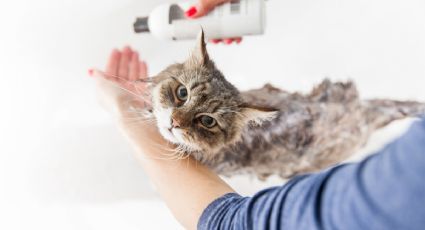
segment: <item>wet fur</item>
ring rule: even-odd
[[[276,174],[284,178],[304,173],[317,171],[336,164],[346,159],[358,149],[364,145],[372,132],[386,125],[392,121],[409,116],[418,116],[425,113],[425,104],[415,102],[386,100],[369,100],[361,101],[358,96],[356,88],[353,82],[341,83],[342,82],[332,83],[328,80],[325,80],[309,94],[290,93],[274,87],[268,84],[259,89],[242,92],[244,99],[248,102],[261,106],[271,106],[279,110],[279,116],[271,121],[264,123],[260,126],[248,126],[244,128],[241,139],[238,143],[224,147],[213,159],[205,158],[201,152],[196,157],[219,173],[230,176],[239,173],[251,173],[263,179],[272,174]]]

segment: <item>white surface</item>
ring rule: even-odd
[[[0,97],[0,229],[177,229],[178,225],[151,188],[145,176],[131,155],[130,149],[114,127],[108,115],[99,108],[94,97],[93,82],[86,75],[87,68],[94,66],[103,67],[110,49],[128,44],[138,49],[150,65],[150,71],[153,75],[170,63],[183,60],[192,46],[191,42],[168,43],[155,40],[148,35],[133,35],[131,27],[135,16],[146,15],[155,5],[166,1],[127,0],[123,1],[77,0],[50,1],[42,0],[0,1],[0,68],[1,72]],[[266,35],[261,37],[246,37],[241,45],[227,46],[209,46],[210,53],[229,80],[242,89],[261,86],[265,81],[290,90],[306,91],[326,76],[335,79],[355,79],[363,97],[390,97],[398,99],[415,99],[425,101],[425,2],[421,0],[339,0],[301,0],[293,1],[271,0],[266,3],[268,12]],[[400,132],[407,122],[400,122],[375,135],[369,148],[377,148],[391,136]],[[248,178],[237,178],[232,181],[237,190],[247,194],[267,185],[256,182],[250,183]]]

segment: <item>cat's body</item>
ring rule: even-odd
[[[409,116],[417,116],[425,113],[425,104],[414,102],[401,102],[389,100],[377,100],[361,101],[353,83],[331,83],[327,79],[308,94],[290,93],[267,85],[262,88],[241,93],[230,83],[225,78],[208,56],[202,32],[197,47],[186,62],[173,64],[151,79],[152,110],[159,130],[164,138],[177,145],[179,150],[192,156],[220,174],[231,176],[236,174],[249,173],[264,178],[273,173],[285,178],[298,174],[322,169],[341,162],[366,142],[372,132],[394,120]]]
[[[259,125],[251,125],[244,128],[240,141],[222,148],[213,158],[205,157],[210,155],[202,153],[194,154],[195,158],[203,162],[218,173],[228,176],[247,173],[263,178],[273,174],[286,178],[299,174],[319,170],[336,164],[346,159],[360,147],[364,145],[372,132],[384,126],[394,120],[410,116],[417,116],[425,113],[425,104],[414,102],[403,102],[388,100],[376,100],[360,101],[354,83],[332,83],[328,80],[325,80],[309,94],[290,93],[268,85],[259,89],[242,92],[245,101],[258,106],[278,108],[280,112],[277,118]]]

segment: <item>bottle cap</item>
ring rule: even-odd
[[[148,17],[138,17],[134,23],[133,26],[135,32],[138,33],[146,32],[150,32],[148,24]]]

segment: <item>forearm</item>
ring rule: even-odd
[[[179,222],[188,229],[195,229],[200,216],[209,203],[221,196],[232,191],[232,189],[218,177],[205,167],[196,163],[193,159],[189,158],[184,160],[159,160],[149,159],[141,160],[143,167],[157,188],[161,196]]]
[[[128,123],[121,119],[119,123],[125,134],[135,148],[138,157],[141,164],[152,181],[169,208],[180,223],[189,229],[195,229],[199,218],[201,214],[208,204],[217,198],[225,194],[233,191],[230,187],[215,174],[207,168],[194,160],[190,157],[183,159],[170,159],[173,152],[167,149],[172,147],[167,144],[163,139],[159,139],[154,144],[151,139],[146,138],[146,129],[142,132],[135,126]],[[153,132],[156,132],[155,127],[149,125]]]

